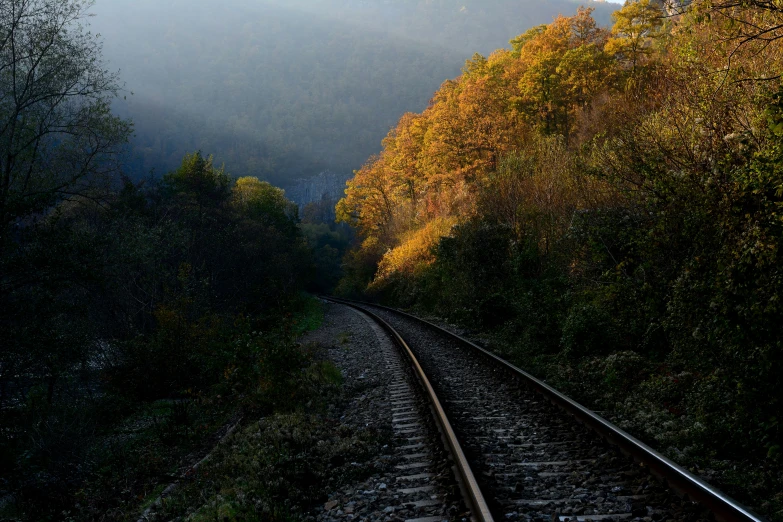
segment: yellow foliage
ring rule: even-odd
[[[397,247],[390,250],[384,255],[379,265],[377,275],[371,286],[375,288],[380,288],[388,281],[398,275],[407,276],[414,276],[422,269],[432,264],[435,260],[433,249],[441,238],[448,235],[453,225],[457,223],[456,218],[439,218],[429,222],[421,229],[411,232]]]
[[[643,59],[652,53],[652,42],[663,35],[661,29],[663,25],[664,15],[663,6],[652,0],[626,0],[624,7],[612,15],[614,22],[612,30],[612,36],[606,46],[607,53],[615,56],[629,66],[634,72]]]
[[[452,224],[477,214],[477,202],[485,180],[498,171],[500,159],[528,149],[538,133],[564,135],[566,147],[570,145],[568,136],[584,119],[579,115],[590,110],[593,100],[615,87],[618,65],[603,49],[609,34],[595,23],[590,9],[580,9],[574,17],[557,17],[550,25],[537,27],[512,41],[512,50],[499,50],[487,58],[477,54],[464,65],[462,77],[444,82],[422,114],[405,114],[383,141],[383,151],[368,161],[347,184],[345,196],[337,205],[338,220],[353,224],[365,241],[355,259],[371,259],[375,253],[385,251],[375,278],[376,286],[398,273],[411,274],[432,261],[431,248]],[[535,197],[549,198],[544,206],[551,223],[569,222],[559,214],[574,206],[560,193],[563,182],[552,188],[555,179],[566,179],[550,174],[554,169],[543,169],[532,187]],[[562,228],[551,224],[549,230]]]
[[[757,130],[766,126],[763,102],[780,87],[783,69],[783,9],[767,2],[740,4],[726,0],[692,3],[687,12],[668,17],[661,3],[654,0],[627,0],[623,8],[615,13],[611,32],[597,26],[590,9],[580,8],[574,17],[559,16],[551,24],[535,27],[511,41],[511,49],[498,50],[487,57],[477,54],[465,63],[461,77],[444,82],[422,114],[405,114],[383,141],[383,150],[354,175],[338,205],[338,218],[357,227],[363,243],[349,258],[363,276],[355,278],[363,287],[378,262],[371,288],[379,289],[398,276],[414,276],[433,262],[433,247],[453,224],[476,217],[509,227],[519,239],[538,246],[543,253],[551,252],[570,229],[577,213],[616,204],[640,190],[650,173],[639,165],[661,165],[662,175],[680,175],[686,165],[710,166],[728,154],[738,139],[758,139]]]

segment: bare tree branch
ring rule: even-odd
[[[93,0],[0,0],[0,235],[0,243],[6,239],[5,228],[30,212],[40,212],[40,198],[47,195],[52,203],[78,190],[88,190],[92,181],[115,172],[112,162],[130,134],[130,124],[111,115],[109,107],[119,88],[117,75],[107,71],[101,57],[101,42],[87,31],[85,21]]]

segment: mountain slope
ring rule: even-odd
[[[98,5],[92,29],[105,34],[105,52],[112,67],[119,67],[127,89],[135,94],[115,106],[119,113],[135,120],[136,135],[128,162],[132,173],[137,176],[174,169],[185,152],[198,149],[215,154],[218,163],[226,162],[233,175],[256,175],[277,183],[331,169],[346,176],[380,147],[380,140],[404,112],[422,110],[443,80],[457,75],[465,59],[475,50],[487,51],[530,26],[533,12],[538,23],[570,7],[575,10],[576,4],[565,1],[546,3],[534,8],[528,2],[499,2],[491,8],[455,7],[452,2],[404,2],[368,4],[352,0],[274,3],[233,0],[228,8],[218,10],[203,4],[173,0],[164,4],[147,0],[116,0]]]

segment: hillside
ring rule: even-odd
[[[568,15],[574,13],[579,5],[595,8],[594,16],[598,23],[607,27],[611,25],[611,13],[620,5],[603,2],[568,0],[549,0],[538,2],[527,0],[497,0],[490,2],[478,0],[405,0],[383,1],[351,0],[292,0],[286,4],[305,13],[351,23],[380,32],[426,45],[452,49],[462,56],[469,56],[476,52],[487,54],[500,47],[507,47],[509,36],[518,34],[533,26],[549,23],[559,14]]]
[[[778,1],[695,0],[680,12],[656,0],[628,0],[605,27],[606,8],[583,7],[547,21],[534,19],[568,4],[461,0],[230,0],[227,5],[205,0],[3,0],[0,18],[0,386],[0,521],[249,521],[468,520],[483,497],[495,521],[603,520],[700,522],[735,518],[697,479],[684,488],[677,468],[660,485],[646,450],[633,461],[610,447],[619,439],[596,418],[579,428],[509,372],[446,332],[387,310],[353,312],[328,294],[375,300],[446,325],[589,408],[751,509],[770,522],[783,522],[783,163],[783,5]],[[440,403],[457,440],[445,445],[429,405]],[[463,483],[479,486],[463,499],[452,466],[462,460]],[[442,398],[419,396],[417,380]],[[589,424],[614,440],[602,441],[587,432]],[[420,361],[409,365],[397,343]],[[689,494],[675,499],[671,486]]]
[[[575,11],[577,4],[569,2],[499,2],[491,8],[467,6],[465,10],[450,2],[411,2],[375,3],[335,0],[315,2],[251,2],[234,0],[218,13],[206,5],[178,0],[169,2],[119,0],[96,4],[92,30],[107,36],[104,52],[111,68],[120,68],[129,96],[115,106],[117,113],[134,120],[136,133],[128,163],[134,177],[173,169],[186,151],[198,149],[215,154],[217,163],[230,163],[233,175],[257,175],[279,184],[330,169],[346,177],[379,148],[380,140],[402,112],[424,109],[430,96],[445,79],[457,75],[466,57],[477,51],[487,52],[534,24],[550,21],[558,12]],[[602,4],[603,20],[612,9]]]
[[[672,19],[652,0],[640,0],[623,6],[611,31],[600,28],[587,10],[529,31],[507,48],[470,61],[462,75],[442,85],[424,112],[404,114],[383,142],[384,149],[357,172],[337,206],[337,216],[355,227],[360,238],[346,258],[346,274],[338,289],[346,295],[360,295],[456,323],[480,335],[496,352],[606,416],[663,453],[778,521],[783,513],[781,452],[783,407],[778,398],[783,392],[781,339],[783,280],[783,231],[780,218],[783,154],[782,10],[761,5],[701,4]]]

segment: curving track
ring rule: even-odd
[[[713,518],[729,521],[760,522],[760,518],[619,429],[536,379],[469,342],[436,326],[404,313],[384,307],[329,298],[362,310],[384,327],[409,354],[420,373],[419,380],[432,392],[430,398],[444,434],[458,467],[468,504],[476,520],[584,521],[588,520],[685,521],[693,522]],[[653,474],[665,480],[656,480]]]

